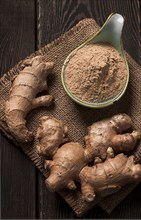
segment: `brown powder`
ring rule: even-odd
[[[77,96],[81,100],[89,102],[100,102],[108,100],[113,98],[120,93],[123,89],[126,83],[127,77],[127,71],[126,66],[118,51],[111,46],[107,44],[95,44],[91,45],[86,45],[75,52],[70,60],[67,64],[66,69],[66,82],[67,86],[73,95]]]

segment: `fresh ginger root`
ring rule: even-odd
[[[60,147],[54,155],[52,159],[53,160],[45,160],[45,168],[48,169],[46,168],[50,169],[50,174],[48,178],[45,181],[47,188],[51,191],[58,191],[64,188],[67,188],[71,190],[75,190],[76,188],[75,181],[77,181],[79,176],[79,174],[82,168],[86,165],[85,160],[84,150],[81,144],[72,142],[68,142],[70,143],[65,143],[64,145]]]
[[[59,191],[60,189],[67,188],[71,190],[72,190],[76,189],[75,182],[78,178],[80,170],[86,165],[85,161],[85,157],[84,150],[83,146],[78,143],[71,142],[63,144],[64,142],[68,141],[67,136],[68,132],[68,128],[64,125],[63,125],[62,121],[50,116],[43,116],[40,120],[40,124],[37,130],[36,137],[35,136],[36,140],[40,143],[36,146],[36,150],[38,154],[44,156],[44,158],[49,158],[52,160],[45,160],[44,166],[46,170],[47,169],[50,170],[50,174],[48,178],[46,180],[46,184],[47,188],[51,191]]]
[[[31,131],[30,132],[26,126],[26,122],[25,118],[26,118],[28,112],[33,109],[42,106],[48,106],[52,103],[53,99],[53,97],[49,95],[39,96],[41,97],[36,97],[38,93],[43,92],[41,91],[47,90],[47,87],[46,78],[51,70],[53,69],[53,62],[44,62],[43,60],[43,56],[37,56],[33,58],[26,60],[24,64],[23,65],[23,69],[15,79],[13,82],[10,92],[10,97],[8,101],[6,102],[5,111],[6,121],[10,131],[17,141],[22,142],[29,142],[33,139],[33,135]]]
[[[137,140],[141,138],[141,133],[138,131],[134,131],[131,133],[127,133],[121,134],[124,132],[128,129],[131,128],[132,124],[131,118],[128,115],[124,114],[118,114],[109,119],[104,119],[106,120],[99,121],[91,125],[88,129],[88,133],[85,137],[86,153],[90,161],[94,159],[95,157],[98,161],[99,159],[102,161],[106,159],[108,146],[109,147],[111,147],[114,151],[115,153],[132,151],[134,148],[136,144]]]
[[[119,154],[113,158],[108,158],[110,159],[105,160],[105,162],[96,164],[92,167],[85,166],[81,171],[80,174],[81,186],[81,190],[84,198],[87,202],[91,202],[95,200],[96,195],[98,195],[102,197],[105,197],[116,192],[117,191],[122,187],[130,183],[137,182],[141,181],[141,165],[139,164],[135,164],[134,162],[134,158],[133,156],[127,157],[122,153],[120,154]]]
[[[37,153],[42,156],[52,158],[61,144],[62,144],[68,140],[67,137],[68,130],[67,126],[63,125],[63,122],[60,120],[58,120],[52,116],[44,116],[40,118],[40,124],[37,130],[36,137],[36,138],[39,143],[36,148]]]
[[[88,135],[85,137],[86,143],[86,147],[84,148],[78,143],[67,143],[60,147],[56,152],[51,160],[45,160],[45,168],[50,168],[50,175],[46,181],[47,188],[54,191],[57,191],[63,188],[76,189],[75,181],[79,181],[79,173],[83,167],[90,162],[94,161],[98,163],[105,159],[109,157],[114,157],[114,152],[123,151],[129,151],[133,149],[137,141],[140,137],[140,132],[136,131],[126,134],[121,134],[122,131],[126,130],[131,127],[131,121],[130,117],[124,114],[116,115],[109,119],[94,123],[89,129]]]
[[[104,159],[114,157],[114,153],[121,151],[129,151],[133,149],[137,140],[139,139],[140,133],[136,131],[126,134],[121,134],[122,131],[127,129],[131,127],[131,121],[130,117],[124,114],[125,115],[118,115],[114,116],[110,119],[94,123],[89,129],[88,134],[86,138],[86,145],[85,149],[81,144],[72,142],[67,143],[63,144],[65,138],[67,133],[67,129],[63,126],[62,122],[58,121],[57,119],[48,117],[48,116],[41,118],[41,122],[39,127],[37,131],[37,137],[39,144],[37,147],[37,152],[45,157],[45,158],[50,157],[50,160],[45,160],[44,167],[50,170],[50,176],[45,180],[47,188],[51,191],[58,191],[64,188],[67,188],[71,190],[75,190],[76,188],[75,182],[80,180],[79,174],[82,169],[90,162],[95,161],[95,163],[100,163],[104,157]]]

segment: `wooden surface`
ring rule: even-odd
[[[0,0],[0,71],[1,75],[7,71],[19,61],[42,46],[50,42],[72,27],[74,25],[83,18],[90,17],[95,19],[99,25],[103,24],[105,20],[111,12],[118,12],[125,16],[126,20],[123,33],[123,39],[124,47],[137,62],[141,64],[140,53],[141,49],[140,42],[140,18],[139,14],[140,2],[139,0],[41,0],[37,1],[31,0]],[[22,218],[31,219],[35,218],[62,219],[71,219],[76,218],[73,212],[58,194],[48,192],[45,186],[43,177],[21,150],[15,147],[11,142],[1,135],[0,143],[1,155],[1,212],[2,218]],[[141,201],[141,184],[140,184],[110,215],[106,214],[102,209],[96,206],[83,217],[90,219],[102,218],[104,219],[111,218],[121,218],[128,219],[132,218],[139,219],[141,218],[141,211],[140,207]]]

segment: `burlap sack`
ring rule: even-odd
[[[130,80],[128,88],[122,99],[113,105],[104,109],[91,109],[80,106],[75,103],[67,96],[62,87],[60,78],[61,68],[66,57],[71,51],[95,34],[100,29],[93,19],[85,19],[81,21],[74,27],[55,41],[31,55],[31,57],[41,54],[46,56],[47,61],[54,61],[55,65],[53,73],[48,77],[49,93],[55,97],[55,104],[48,108],[43,107],[35,110],[29,113],[27,119],[29,128],[35,134],[38,125],[39,119],[42,115],[52,115],[63,120],[69,129],[69,139],[72,141],[77,141],[83,143],[83,138],[87,131],[87,126],[98,120],[111,116],[118,113],[126,113],[130,115],[134,122],[134,126],[136,129],[140,129],[141,97],[140,99],[141,85],[141,79],[140,75],[141,71],[141,67],[127,54],[130,71]],[[68,190],[64,190],[59,193],[72,208],[77,215],[81,216],[98,202],[101,207],[110,213],[113,209],[136,185],[130,185],[117,193],[103,200],[98,198],[93,202],[89,204],[84,201],[81,194],[78,190],[74,192]],[[18,74],[22,67],[21,68],[23,60],[0,79],[0,128],[8,138],[12,140],[18,147],[18,144],[11,135],[5,122],[4,105],[9,96],[9,91],[14,77]],[[49,175],[43,167],[43,160],[35,151],[36,141],[32,144],[20,145],[23,150],[30,158],[46,178]],[[140,161],[141,155],[141,147],[138,147],[135,153],[137,161]]]

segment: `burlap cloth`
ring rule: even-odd
[[[48,77],[49,93],[55,97],[55,104],[48,108],[42,108],[34,110],[29,114],[27,119],[29,128],[35,133],[36,131],[39,119],[43,115],[53,115],[57,118],[62,119],[69,129],[69,139],[72,141],[77,141],[83,143],[83,138],[87,131],[87,126],[98,120],[111,116],[118,113],[126,113],[130,115],[134,122],[134,127],[139,129],[141,122],[141,77],[141,67],[127,54],[130,71],[130,80],[128,88],[122,99],[113,105],[103,109],[91,109],[80,106],[71,101],[64,91],[62,87],[60,78],[61,68],[66,57],[71,51],[88,39],[98,31],[99,27],[93,19],[85,19],[81,21],[74,27],[55,41],[31,55],[31,57],[40,54],[45,55],[48,61],[55,61],[55,67],[53,73]],[[81,194],[78,190],[74,192],[64,190],[59,193],[73,209],[75,213],[79,216],[83,214],[97,203],[105,210],[110,213],[116,206],[136,185],[131,185],[121,190],[117,193],[102,200],[99,198],[94,202],[89,204],[83,201]],[[18,74],[21,69],[21,65],[23,61],[21,61],[0,79],[0,127],[7,137],[13,141],[18,147],[19,145],[14,139],[9,132],[5,122],[4,105],[9,96],[9,92],[13,77]],[[36,143],[31,144],[21,145],[20,146],[23,150],[30,158],[46,178],[49,175],[43,167],[43,159],[34,151]],[[136,159],[139,163],[141,156],[141,147],[138,146],[135,153]]]

